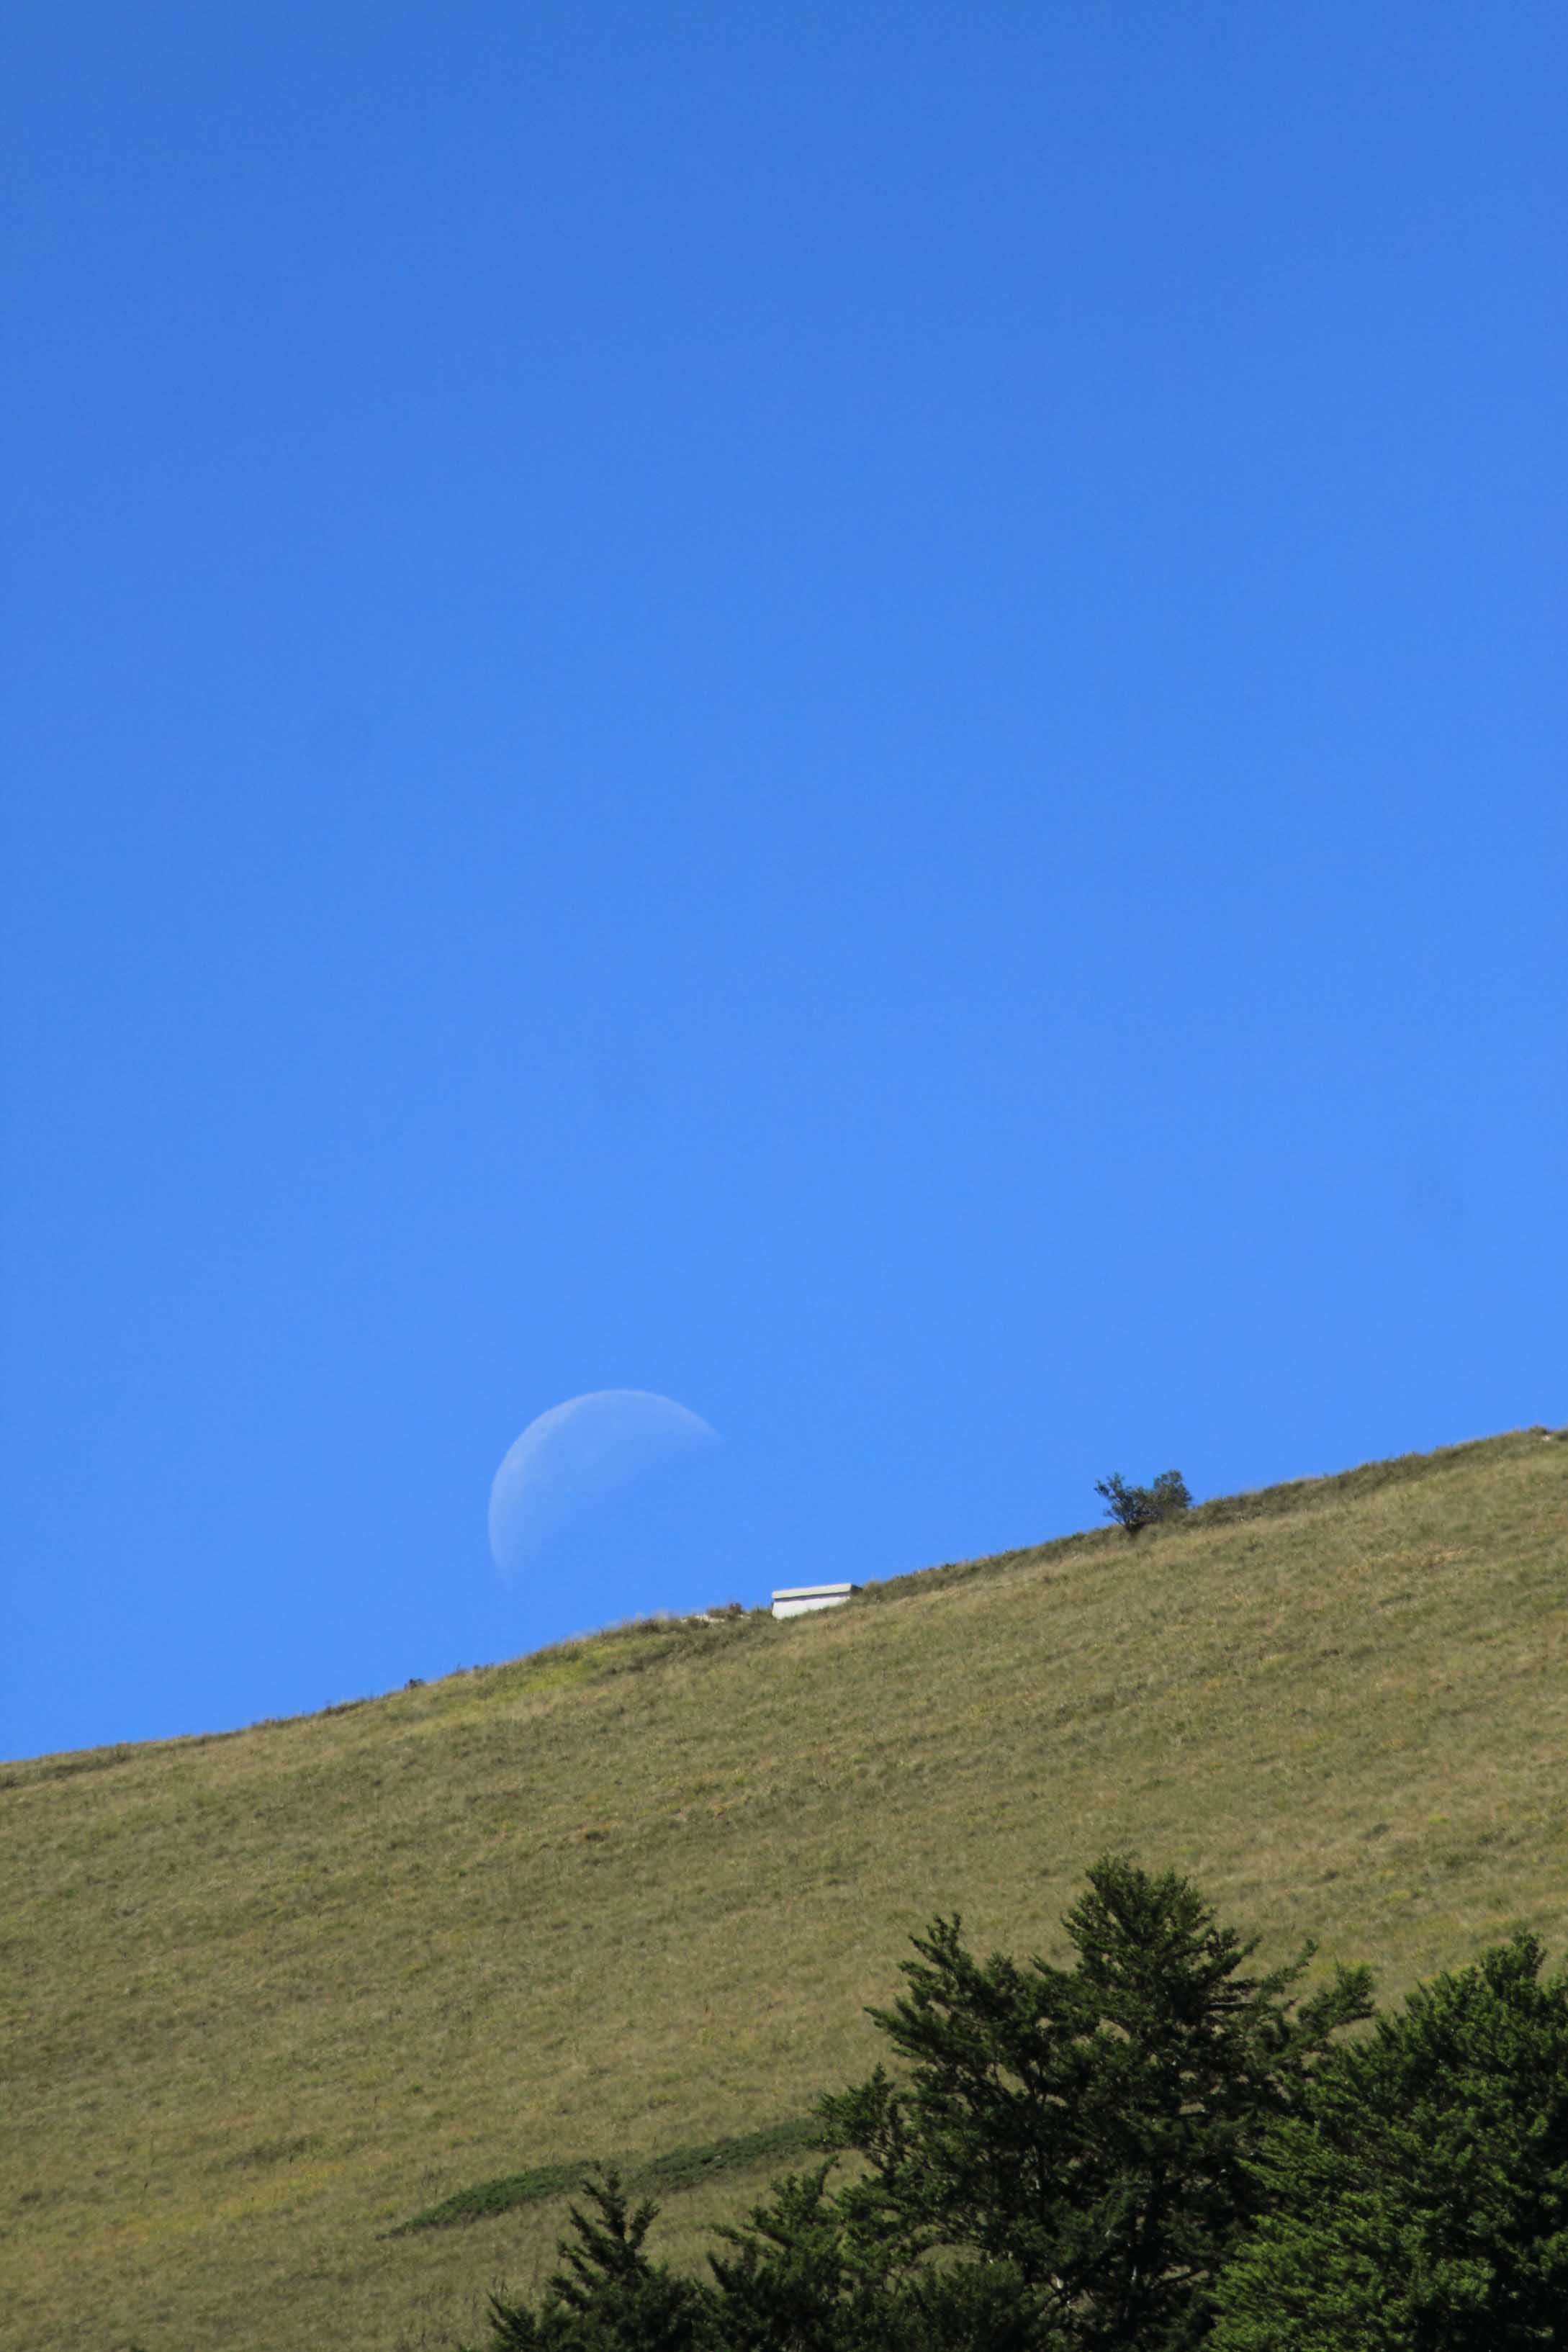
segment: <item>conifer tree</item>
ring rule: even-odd
[[[1371,2013],[1367,1972],[1344,1970],[1298,2010],[1290,1991],[1312,1955],[1261,1978],[1244,1973],[1253,1948],[1222,1927],[1194,1886],[1173,1872],[1156,1877],[1114,1856],[1089,1872],[1089,1890],[1063,1923],[1079,1956],[1073,1968],[971,1955],[956,1918],[937,1920],[903,1968],[908,1990],[876,2020],[910,2071],[900,2084],[880,2068],[863,2084],[822,2103],[827,2141],[868,2158],[868,2176],[838,2192],[846,2220],[858,2235],[897,2241],[906,2263],[942,2248],[1009,2264],[1033,2292],[1061,2343],[1082,2352],[1180,2352],[1207,2333],[1209,2285],[1234,2241],[1263,2208],[1267,2192],[1249,2165],[1267,2125],[1295,2111],[1336,2030]]]
[[[827,2167],[775,2183],[772,2200],[753,2209],[746,2225],[720,2231],[730,2251],[710,2258],[717,2290],[712,2310],[713,2352],[1061,2352],[1062,2340],[1019,2274],[1007,2263],[960,2263],[926,2272],[910,2263],[898,2233],[858,2227],[854,2208],[826,2193]]]
[[[489,2352],[1187,2352],[1208,2336],[1215,2274],[1277,2192],[1257,2162],[1268,2129],[1299,2115],[1338,2029],[1371,2013],[1367,1972],[1344,1970],[1299,2007],[1292,1991],[1311,1954],[1263,1977],[1246,1972],[1251,1952],[1184,1878],[1104,1858],[1064,1924],[1077,1957],[1070,1967],[971,1954],[957,1918],[937,1918],[903,1967],[905,1990],[889,2010],[871,2011],[902,2065],[821,2101],[824,2148],[861,2158],[860,2171],[836,2182],[832,2163],[780,2182],[743,2225],[724,2231],[706,2284],[677,2278],[644,2250],[653,2207],[631,2208],[614,2173],[586,2186],[592,2211],[574,2208],[561,2265],[537,2308],[494,2300]]]
[[[614,2168],[583,2183],[591,2211],[575,2205],[569,2210],[573,2236],[560,2242],[561,2262],[538,2308],[490,2297],[490,2336],[485,2352],[697,2352],[708,2298],[697,2284],[679,2277],[647,2254],[643,2245],[658,2209],[649,2201],[632,2208]]]
[[[1542,1947],[1526,1935],[1415,1992],[1401,2015],[1380,2021],[1373,2037],[1346,2048],[1313,2082],[1301,2111],[1269,2134],[1258,2168],[1270,2207],[1221,2277],[1215,2352],[1562,2352],[1568,2344],[1568,1978],[1541,1983]]]

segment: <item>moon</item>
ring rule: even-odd
[[[546,1536],[577,1507],[665,1461],[717,1443],[717,1433],[700,1416],[667,1396],[639,1390],[610,1389],[574,1397],[542,1412],[521,1433],[503,1457],[491,1486],[488,1531],[493,1559],[503,1574],[515,1573]]]

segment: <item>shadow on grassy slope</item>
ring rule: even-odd
[[[809,2119],[794,2119],[751,2133],[673,2149],[621,2172],[626,2186],[635,2196],[679,2194],[723,2175],[746,2172],[815,2152],[819,2146],[816,2125]],[[461,2190],[382,2235],[394,2239],[423,2231],[463,2226],[578,2189],[594,2159],[539,2166]]]

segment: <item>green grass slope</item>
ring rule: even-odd
[[[1385,1998],[1525,1920],[1561,1954],[1568,1935],[1568,1445],[1535,1431],[1211,1505],[1130,1545],[1115,1529],[877,1586],[846,1610],[776,1626],[767,1616],[629,1630],[325,1715],[226,1736],[46,1759],[1,1771],[4,2131],[0,2133],[0,2342],[17,2352],[437,2351],[471,2332],[487,2286],[537,2278],[562,2216],[557,2165],[619,2151],[671,2185],[667,2244],[686,2253],[766,2175],[703,2153],[789,2122],[876,2053],[863,2004],[887,1996],[909,1931],[956,1906],[983,1947],[1052,1949],[1086,1864],[1108,1846],[1191,1872],[1232,1921],[1263,1929],[1268,1957],[1313,1933],[1328,1956],[1374,1961]],[[468,2227],[396,2232],[404,2221],[478,2184],[525,2173],[547,2185],[531,2201]]]

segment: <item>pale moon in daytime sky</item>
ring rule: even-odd
[[[489,1499],[489,1529],[491,1554],[503,1575],[517,1572],[546,1536],[578,1507],[657,1465],[717,1443],[717,1433],[700,1416],[665,1395],[628,1388],[584,1393],[552,1407],[531,1423],[510,1446],[495,1475]]]

